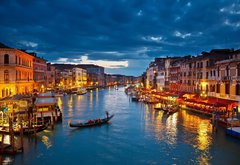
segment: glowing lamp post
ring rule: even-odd
[[[204,91],[202,91],[200,95],[201,97],[205,99],[207,96],[206,92]]]

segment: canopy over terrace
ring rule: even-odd
[[[211,106],[213,108],[220,108],[222,107],[227,109],[225,110],[231,111],[232,108],[238,105],[238,102],[237,101],[222,99],[212,97],[206,98],[208,99],[203,99],[199,97],[194,97],[190,99],[186,99],[185,102],[192,103],[196,103],[203,106]]]
[[[36,97],[41,98],[49,98],[54,97],[54,93],[52,92],[47,92],[43,93],[38,94],[38,96]]]
[[[175,92],[151,92],[152,95],[157,98],[161,100],[162,100],[163,103],[167,102],[165,101],[169,101],[176,102],[177,100],[178,97],[179,99],[180,94],[179,94]]]
[[[57,105],[56,104],[56,99],[54,98],[37,98],[35,102],[35,106],[38,107],[53,106]]]

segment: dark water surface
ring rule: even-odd
[[[63,112],[63,122],[58,124],[53,131],[49,129],[37,135],[37,141],[35,142],[34,138],[24,138],[25,150],[23,154],[19,154],[14,157],[5,157],[4,162],[18,165],[22,164],[26,165],[31,164],[70,164],[130,164],[226,164],[240,164],[240,140],[226,136],[223,129],[219,129],[217,133],[212,133],[212,129],[208,119],[183,110],[170,116],[165,115],[160,111],[156,111],[150,106],[139,103],[131,102],[129,97],[124,92],[124,87],[117,90],[113,88],[103,89],[99,89],[82,96],[78,95],[69,95],[58,99],[59,105]],[[95,118],[104,117],[106,110],[115,115],[110,124],[92,128],[78,129],[68,128],[68,120],[87,120],[91,118]]]

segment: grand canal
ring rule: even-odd
[[[240,142],[239,140],[226,136],[223,129],[219,129],[217,133],[212,132],[211,124],[209,123],[209,119],[191,113],[184,110],[179,111],[171,116],[167,116],[160,111],[156,111],[150,106],[140,103],[131,102],[129,97],[124,92],[124,87],[117,90],[113,88],[106,88],[92,91],[85,95],[69,95],[58,98],[59,105],[63,112],[63,121],[55,126],[53,131],[49,129],[37,135],[37,139],[25,137],[24,142],[25,150],[23,154],[19,154],[14,157],[5,157],[4,163],[15,164],[75,164],[239,164]],[[92,128],[78,129],[73,129],[68,126],[68,121],[86,120],[92,118],[104,117],[106,111],[115,115],[110,124]]]

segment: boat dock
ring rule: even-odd
[[[240,139],[240,127],[231,127],[226,129],[226,133],[229,135]]]

